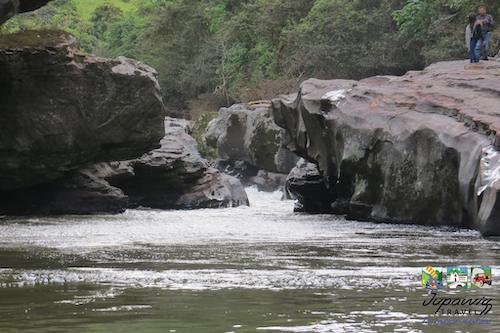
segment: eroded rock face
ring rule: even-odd
[[[289,148],[316,165],[331,198],[332,211],[362,220],[433,225],[449,225],[486,230],[485,234],[500,234],[496,185],[489,185],[480,208],[481,198],[477,194],[481,176],[479,166],[485,147],[492,145],[498,147],[500,143],[500,66],[497,62],[469,67],[464,61],[437,63],[421,72],[411,72],[402,77],[375,77],[360,81],[335,80],[331,81],[310,80],[305,82],[297,96],[273,100],[274,119],[286,132],[290,141]],[[303,200],[323,199],[304,191],[302,187],[295,187],[295,195]]]
[[[216,149],[220,158],[227,161],[234,163],[241,161],[247,162],[258,170],[260,169],[276,173],[288,173],[295,165],[297,161],[297,157],[284,147],[285,132],[274,123],[270,105],[265,104],[251,105],[246,105],[238,104],[227,108],[222,108],[219,112],[219,116],[209,123],[205,137],[207,144]]]
[[[64,33],[55,31],[28,31],[9,35],[0,35],[0,125],[0,191],[28,188],[64,178],[68,173],[91,163],[135,158],[157,146],[164,134],[163,121],[165,114],[155,70],[139,62],[126,58],[110,59],[98,58],[81,53],[74,38]]]

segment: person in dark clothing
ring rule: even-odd
[[[480,59],[481,55],[481,46],[483,43],[483,35],[481,23],[477,18],[476,14],[471,14],[469,17],[469,24],[466,29],[466,41],[469,46],[469,57],[471,63],[478,63]]]
[[[487,13],[487,9],[484,5],[479,7],[478,12],[477,19],[481,24],[482,31],[483,35],[483,42],[479,45],[475,47],[479,47],[480,51],[482,50],[481,54],[483,60],[487,60],[490,54],[491,34],[495,27],[495,22],[492,16]]]

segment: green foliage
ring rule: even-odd
[[[210,22],[202,2],[195,0],[183,0],[165,4],[157,13],[145,33],[142,45],[146,51],[145,58],[161,73],[160,80],[165,93],[170,101],[182,105],[186,99],[195,97],[207,91],[214,91],[217,82],[216,71],[218,64],[218,48],[214,36],[210,31]]]
[[[104,38],[105,34],[108,30],[109,26],[114,23],[123,18],[123,14],[122,10],[114,6],[107,4],[101,6],[96,8],[92,16],[90,21],[92,22],[93,26],[93,31],[94,35],[98,38]]]
[[[391,14],[396,8],[401,5],[400,1],[383,0],[367,2],[362,0],[317,0],[308,15],[292,30],[287,33],[283,51],[283,71],[288,71],[290,75],[313,76],[323,78],[361,78],[371,75],[387,73],[399,74],[410,68],[420,65],[419,58],[414,56],[413,52],[402,47],[398,36],[394,33],[395,29]]]
[[[251,98],[268,98],[270,93],[286,93],[298,81],[309,77],[330,78],[359,78],[379,74],[400,74],[409,69],[417,69],[433,61],[466,57],[463,36],[468,14],[478,9],[476,0],[200,0],[55,0],[37,12],[20,15],[0,28],[0,32],[37,28],[65,30],[79,37],[84,50],[103,56],[126,56],[136,58],[153,66],[158,70],[166,101],[171,108],[191,108],[189,101],[199,101],[198,96],[214,95],[213,105],[203,104],[203,108],[211,109],[219,106],[220,99],[226,104]],[[500,2],[496,0],[484,0],[491,13],[500,20]]]
[[[465,46],[463,42],[463,35],[469,14],[477,12],[477,7],[481,4],[485,4],[488,8],[489,13],[493,14],[498,19],[500,19],[500,3],[496,0],[485,1],[480,3],[475,0],[408,0],[401,9],[394,11],[393,16],[398,25],[398,33],[400,38],[406,47],[414,50],[420,54],[426,64],[441,60],[454,59],[463,57],[465,53]]]

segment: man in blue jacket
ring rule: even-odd
[[[490,54],[491,33],[495,27],[495,21],[491,15],[487,14],[487,7],[483,5],[479,7],[479,13],[477,17],[478,22],[481,24],[483,35],[483,46],[479,43],[478,47],[482,47],[482,59],[487,61]]]

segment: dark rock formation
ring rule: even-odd
[[[297,166],[291,171],[286,180],[287,191],[298,201],[294,210],[300,212],[319,213],[328,213],[332,211],[331,204],[335,199],[326,186],[323,178],[315,164],[309,163],[302,158],[297,164]]]
[[[212,168],[198,153],[195,140],[187,134],[182,121],[165,120],[165,114],[155,70],[141,63],[122,57],[114,60],[99,58],[81,53],[74,38],[64,33],[55,31],[28,31],[20,33],[0,36],[0,130],[0,214],[24,215],[37,214],[78,214],[123,212],[126,208],[143,206],[162,209],[227,207],[248,204],[248,197],[239,181]]]
[[[19,13],[29,12],[37,9],[45,5],[52,0],[19,0]]]
[[[274,123],[270,106],[265,104],[253,105],[254,106],[237,104],[229,108],[222,108],[219,112],[219,117],[209,123],[205,137],[207,144],[213,148],[217,149],[219,157],[224,160],[237,161],[245,161],[259,169],[281,173],[287,173],[294,167],[297,160],[296,156],[284,147],[284,131]]]
[[[155,147],[164,135],[163,119],[165,114],[155,70],[141,63],[123,57],[113,60],[90,56],[79,52],[74,38],[64,33],[53,31],[27,31],[8,35],[0,35],[0,132],[0,190],[12,190],[40,185],[65,177],[67,173],[90,163],[134,158]]]
[[[6,21],[13,16],[18,13],[22,13],[32,11],[37,9],[43,6],[53,0],[0,0],[0,25]]]
[[[485,191],[478,197],[478,185],[485,182],[479,163],[487,150],[500,146],[500,64],[493,62],[479,66],[468,66],[464,61],[435,64],[420,72],[411,72],[402,77],[379,76],[359,81],[334,80],[330,81],[310,80],[305,82],[297,96],[273,100],[274,120],[287,131],[290,149],[317,166],[324,185],[330,195],[332,212],[345,214],[356,219],[387,222],[453,226],[480,229],[485,235],[500,234],[498,182],[484,184]],[[289,187],[302,202],[305,209],[317,210],[307,202],[324,200],[325,194],[312,193],[307,186],[297,186],[297,177],[292,174]],[[494,173],[500,171],[490,164],[488,168]]]
[[[4,23],[6,21],[17,13],[19,4],[18,2],[20,1],[17,0],[0,0],[0,24]]]
[[[261,103],[254,105],[246,105],[238,104],[228,108],[222,108],[219,112],[219,116],[209,123],[205,136],[207,145],[217,150],[221,165],[233,166],[237,175],[242,163],[246,164],[244,172],[240,174],[246,181],[252,183],[250,178],[257,177],[260,169],[266,172],[286,174],[295,166],[298,157],[285,148],[285,132],[273,122],[273,115],[269,104]],[[261,181],[260,177],[254,179]],[[285,176],[280,178],[284,180]]]
[[[220,208],[244,206],[249,206],[248,197],[240,181],[236,178],[219,172],[217,169],[209,168],[204,172],[203,176],[196,181],[193,186],[182,195],[175,203],[173,207],[180,209],[215,208]]]
[[[0,214],[9,215],[60,215],[73,214],[77,215],[107,213],[123,213],[128,206],[128,198],[120,189],[110,186],[108,182],[101,178],[95,173],[88,170],[83,170],[68,174],[64,179],[41,185],[35,186],[30,188],[4,192],[0,192]]]
[[[129,208],[147,207],[161,209],[186,209],[231,207],[249,204],[247,196],[240,181],[213,168],[198,153],[195,140],[187,134],[182,120],[166,118],[166,135],[161,142],[161,147],[145,154],[138,159],[118,162],[101,163],[84,168],[69,174],[63,179],[27,189],[0,193],[0,213],[11,215],[120,213]]]
[[[104,178],[111,184],[123,190],[130,200],[129,207],[136,207],[142,206],[163,209],[215,208],[248,205],[248,199],[240,182],[231,176],[225,175],[210,167],[207,161],[201,157],[198,151],[196,142],[186,131],[184,122],[168,117],[165,123],[166,135],[161,142],[161,147],[145,154],[137,160],[109,164],[110,171]]]

